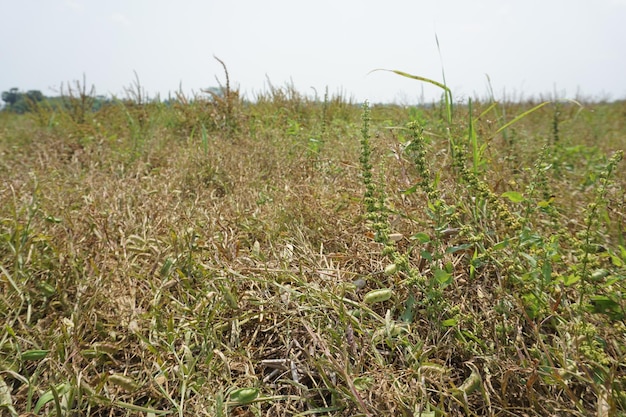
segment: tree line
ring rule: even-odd
[[[41,91],[37,90],[20,91],[18,88],[12,88],[1,93],[1,98],[4,103],[2,111],[23,114],[32,111],[42,104],[46,104],[53,108],[67,106],[67,100],[62,96],[45,96]],[[105,96],[98,95],[91,98],[92,111],[97,111],[106,104],[110,104],[112,100]]]

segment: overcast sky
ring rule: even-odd
[[[331,94],[340,93],[357,101],[392,101],[408,104],[439,97],[440,92],[434,87],[385,72],[368,73],[375,68],[395,69],[442,81],[442,65],[455,98],[488,97],[487,74],[497,98],[515,99],[553,95],[566,98],[626,99],[626,0],[308,0],[179,0],[0,0],[0,92],[17,86],[20,90],[37,89],[52,96],[62,83],[86,77],[99,94],[124,95],[124,88],[133,84],[135,70],[148,95],[164,98],[181,87],[186,94],[217,85],[216,77],[223,81],[223,72],[214,55],[226,62],[231,80],[249,99],[268,88],[268,80],[277,87],[292,83],[301,93],[323,95],[326,85]],[[439,39],[440,58],[435,37]]]

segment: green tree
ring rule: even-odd
[[[6,104],[5,110],[21,114],[25,113],[34,109],[41,102],[45,100],[45,97],[40,90],[30,90],[25,93],[20,92],[18,88],[12,88],[8,91],[2,92],[2,99]]]
[[[11,88],[8,92],[6,91],[2,92],[2,93],[1,97],[4,102],[7,103],[7,107],[11,107],[12,106],[19,100],[21,93],[20,94],[18,88]]]
[[[37,90],[30,90],[24,95],[31,101],[35,103],[43,101],[45,97],[44,96],[41,91]]]

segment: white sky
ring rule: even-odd
[[[124,96],[124,88],[133,84],[135,70],[148,95],[166,97],[181,87],[186,93],[217,85],[216,76],[224,80],[220,64],[211,57],[215,54],[227,64],[231,80],[249,98],[268,89],[267,80],[279,87],[292,82],[299,92],[323,96],[325,88],[358,101],[394,101],[407,104],[418,102],[422,95],[428,101],[441,95],[435,87],[385,72],[367,73],[376,68],[396,69],[441,81],[441,64],[434,35],[439,39],[446,79],[457,100],[469,96],[488,97],[487,73],[497,97],[513,99],[544,96],[626,99],[626,0],[326,0],[308,1],[286,0],[19,0],[0,0],[0,92],[16,86],[21,90],[37,89],[52,96],[62,83],[80,79],[85,73],[88,85],[95,85],[97,93]]]

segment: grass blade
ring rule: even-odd
[[[513,124],[517,122],[532,113],[538,110],[548,104],[552,103],[552,101],[545,101],[534,107],[520,114],[510,121],[499,128],[495,133],[497,134],[504,130]]]

